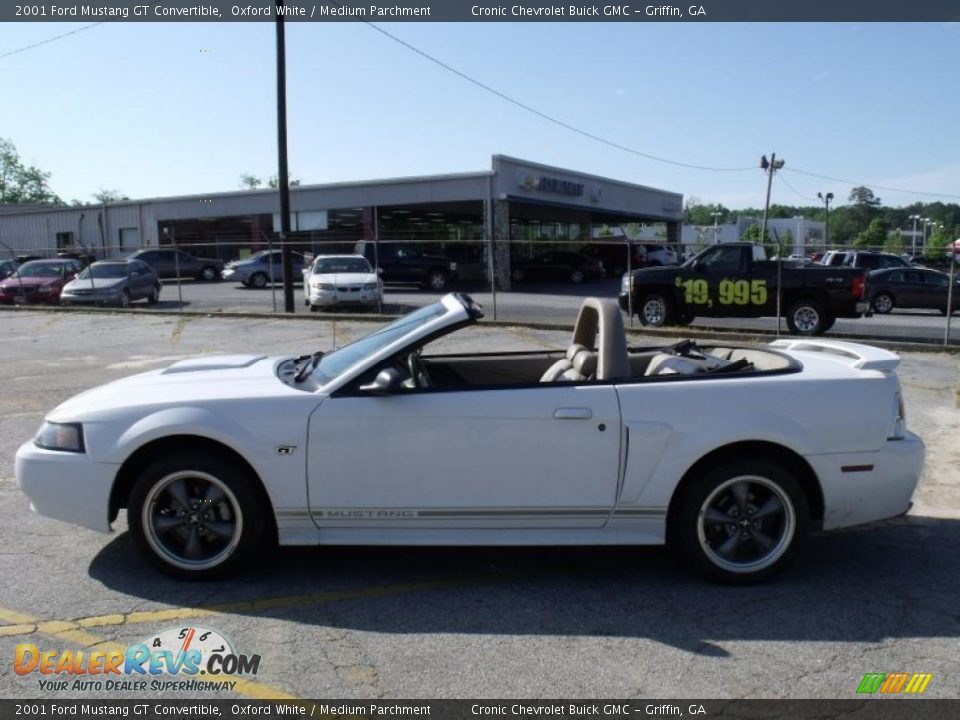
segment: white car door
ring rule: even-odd
[[[601,527],[607,519],[616,495],[620,458],[620,410],[613,386],[544,385],[517,389],[411,391],[387,396],[330,397],[311,415],[309,426],[308,478],[311,513],[319,527],[500,528]]]

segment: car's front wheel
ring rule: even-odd
[[[261,289],[266,287],[268,283],[268,278],[266,274],[262,272],[257,272],[252,275],[248,283],[254,288]]]
[[[679,500],[680,505],[671,522],[670,536],[698,571],[713,579],[736,584],[745,584],[765,580],[779,571],[795,556],[807,533],[809,510],[802,488],[792,473],[771,459],[733,461],[710,469],[688,485]]]
[[[128,522],[137,547],[156,568],[180,579],[205,580],[229,576],[250,563],[264,545],[268,535],[264,504],[258,491],[257,480],[243,464],[230,458],[196,452],[156,460],[144,469],[134,483],[128,506]]]
[[[160,286],[156,284],[151,290],[147,298],[147,303],[150,305],[155,305],[159,302],[160,290]]]
[[[673,311],[670,302],[664,295],[657,293],[651,293],[642,298],[637,309],[638,317],[643,326],[660,327],[673,323]]]
[[[441,270],[433,270],[428,273],[426,280],[426,286],[428,289],[438,291],[446,288],[448,281],[447,274]]]

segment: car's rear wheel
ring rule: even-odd
[[[191,452],[180,456],[158,459],[144,469],[133,485],[128,508],[128,522],[137,547],[155,567],[167,574],[183,579],[204,580],[229,576],[255,559],[268,536],[263,501],[257,487],[257,480],[243,464],[229,458]]]
[[[807,534],[809,510],[802,488],[792,473],[771,459],[735,460],[710,469],[688,485],[679,499],[680,505],[671,522],[671,538],[699,572],[713,579],[736,584],[746,584],[765,580],[781,570],[795,555]]]
[[[890,294],[883,292],[874,296],[872,303],[874,312],[881,314],[887,314],[891,312],[894,307],[894,302],[893,298]]]
[[[512,281],[517,282],[522,282],[525,278],[525,273],[523,269],[519,268],[514,268],[511,272],[511,277]]]
[[[129,308],[131,301],[130,295],[128,291],[124,289],[121,293],[118,299],[117,304],[120,308]]]
[[[427,289],[436,290],[442,290],[446,288],[448,279],[446,273],[441,270],[433,270],[428,273],[426,280]]]
[[[200,272],[199,279],[208,282],[215,281],[218,277],[218,273],[216,268],[212,266],[204,266]]]
[[[803,336],[814,336],[823,334],[825,330],[825,323],[826,317],[820,304],[809,300],[801,300],[792,304],[787,313],[787,324],[792,334]]]
[[[578,268],[574,268],[569,277],[571,283],[576,284],[583,284],[585,277],[584,271]]]
[[[253,287],[259,289],[265,288],[268,283],[268,279],[266,274],[262,272],[257,272],[252,275],[248,283]]]
[[[160,286],[156,284],[151,290],[147,297],[147,301],[149,305],[155,305],[159,302],[160,290]]]
[[[637,311],[640,322],[645,326],[657,327],[661,327],[672,323],[674,314],[672,306],[670,302],[664,295],[657,293],[651,293],[642,298]]]

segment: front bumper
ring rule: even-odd
[[[80,295],[62,294],[60,298],[61,304],[77,305],[81,304],[96,305],[118,305],[120,301],[120,293],[110,295]]]
[[[109,509],[110,493],[119,465],[94,462],[87,454],[45,450],[28,441],[21,446],[16,454],[15,467],[16,482],[30,501],[30,508],[38,514],[55,519],[79,525],[102,532],[110,532]]]
[[[311,289],[308,298],[310,306],[327,307],[342,305],[357,305],[368,306],[376,304],[380,299],[380,293],[376,290],[370,290],[348,291]]]
[[[806,457],[820,481],[824,502],[824,514],[823,529],[829,530],[871,522],[901,515],[908,510],[923,469],[925,446],[920,438],[908,432],[903,440],[888,440],[880,450],[870,453],[817,455]]]
[[[629,293],[620,292],[618,296],[618,303],[620,307],[623,311],[629,311],[630,307],[629,302]]]

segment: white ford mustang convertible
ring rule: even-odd
[[[431,342],[479,320],[481,310],[467,295],[451,294],[347,346],[307,356],[216,355],[187,360],[92,389],[58,406],[16,456],[16,480],[39,514],[106,532],[124,507],[138,548],[160,569],[182,578],[222,577],[242,568],[276,541],[283,545],[341,544],[404,545],[675,544],[696,568],[719,580],[753,582],[780,570],[811,530],[840,528],[906,513],[923,465],[924,445],[907,431],[894,354],[870,346],[818,340],[779,340],[767,346],[684,342],[665,347],[627,347],[620,310],[613,301],[588,298],[582,306],[569,348],[552,351],[446,354],[424,352]]]

